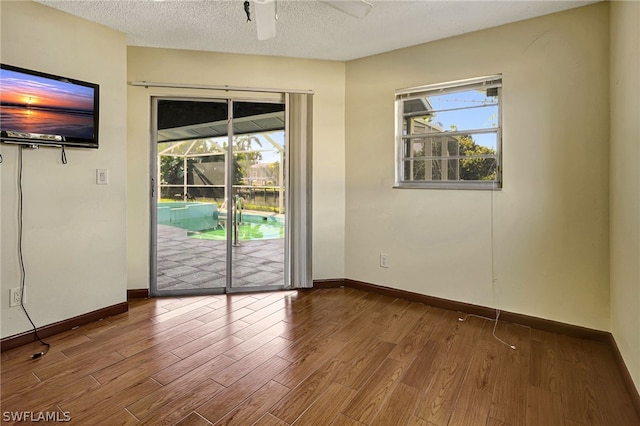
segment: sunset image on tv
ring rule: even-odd
[[[94,135],[94,121],[93,117],[94,99],[94,92],[91,87],[87,87],[70,82],[41,77],[6,69],[0,69],[0,122],[3,131],[22,132],[49,135],[58,135],[64,138],[72,138],[91,139]]]

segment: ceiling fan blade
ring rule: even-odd
[[[254,6],[255,7],[257,35],[258,40],[267,40],[275,37],[276,33],[276,8],[275,0],[253,0]]]
[[[368,15],[371,10],[373,6],[369,1],[363,0],[320,0],[320,2],[326,5],[357,18],[361,19]]]

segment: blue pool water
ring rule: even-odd
[[[158,223],[180,228],[186,230],[189,237],[201,239],[226,240],[227,236],[227,222],[226,213],[219,212],[216,205],[212,203],[167,202],[158,204]],[[279,239],[284,238],[284,218],[273,216],[264,216],[257,214],[248,214],[242,213],[238,234],[240,240]]]

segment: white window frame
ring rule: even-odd
[[[492,190],[502,188],[502,74],[493,75],[396,90],[395,95],[395,188],[401,188],[454,189],[487,189]],[[404,126],[403,107],[405,101],[436,95],[474,90],[485,90],[490,88],[497,88],[498,122],[497,127],[464,130],[460,131],[446,131],[429,133],[429,136],[444,136],[469,135],[485,133],[496,133],[496,174],[494,180],[475,180],[471,181],[457,180],[405,180],[405,161],[410,161],[410,157],[404,157],[404,141],[413,137],[418,138],[424,135],[403,135]],[[444,156],[437,157],[425,156],[420,159],[443,160]],[[470,158],[466,156],[452,155],[448,159],[457,159]]]

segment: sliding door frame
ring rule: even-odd
[[[297,282],[311,283],[311,243],[310,186],[304,199],[310,203],[303,208],[304,212],[302,217],[298,214],[298,221],[302,221],[307,230],[305,234],[306,243],[302,246],[291,241],[294,234],[290,219],[295,209],[292,198],[290,171],[294,160],[290,156],[290,98],[288,93],[275,93],[278,97],[258,96],[254,98],[247,96],[229,96],[228,93],[222,96],[155,95],[151,97],[151,130],[150,140],[151,144],[150,155],[151,159],[150,176],[150,296],[169,296],[191,294],[196,295],[249,292],[285,289],[298,287]],[[283,285],[267,286],[233,287],[233,253],[232,240],[229,236],[226,241],[227,252],[226,259],[226,286],[222,287],[182,290],[158,290],[157,285],[158,275],[157,244],[157,203],[160,197],[158,177],[158,103],[163,100],[177,100],[211,102],[226,102],[228,107],[228,142],[227,161],[225,173],[225,188],[228,195],[227,211],[232,204],[233,184],[233,116],[233,102],[279,103],[284,105],[285,125],[285,165],[284,176],[285,198],[285,216],[284,277]],[[302,265],[307,270],[300,274],[299,267],[292,266],[292,255],[291,250],[296,247],[304,250]],[[311,158],[310,157],[298,168],[307,169],[310,177]],[[227,229],[230,229],[231,214],[227,213]],[[311,184],[310,179],[303,179],[303,183]],[[312,123],[307,124],[309,130]],[[293,277],[294,272],[299,278]],[[301,281],[300,275],[304,277]]]

